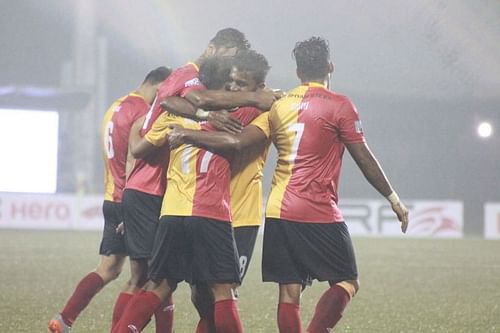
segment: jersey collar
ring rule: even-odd
[[[315,82],[306,82],[308,83],[304,83],[301,85],[312,87],[320,87],[326,89],[326,85],[321,83]]]
[[[192,62],[188,62],[188,66],[189,64],[193,66],[198,73],[199,71],[199,67],[196,63]]]

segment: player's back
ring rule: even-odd
[[[230,171],[229,162],[221,156],[190,145],[183,145],[171,151],[167,172],[167,186],[161,210],[161,216],[192,216],[205,217],[225,221],[231,221],[231,215],[229,201],[229,193]],[[161,140],[156,138],[164,137],[161,133],[168,130],[168,125],[176,124],[188,129],[195,129],[214,130],[207,124],[202,125],[192,120],[163,113],[155,122],[152,129],[145,137],[148,141],[156,145],[161,144]]]
[[[340,222],[343,218],[336,204],[338,199],[337,190],[342,158],[345,142],[364,142],[361,130],[357,131],[356,124],[359,120],[355,108],[347,97],[333,93],[320,84],[311,83],[302,85],[292,90],[274,105],[269,115],[272,139],[278,151],[278,161],[273,180],[273,187],[268,204],[267,216],[306,222]]]
[[[149,107],[143,97],[135,93],[131,93],[118,99],[109,107],[104,116],[101,129],[102,135],[102,146],[105,168],[105,200],[117,202],[121,202],[122,192],[125,185],[126,164],[128,149],[128,140],[131,127],[135,120],[146,114]]]

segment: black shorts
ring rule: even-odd
[[[346,280],[355,280],[358,276],[355,256],[349,232],[345,223],[304,223],[294,222],[278,219],[267,218],[265,224],[262,269],[263,281],[269,281],[281,283],[290,283],[311,284],[312,280],[329,281],[335,283]]]
[[[127,253],[131,259],[149,259],[151,256],[152,248],[158,224],[162,201],[162,197],[145,193],[131,189],[126,189],[123,191],[122,204],[125,233],[125,242]]]
[[[239,261],[240,277],[242,281],[247,272],[252,256],[258,232],[260,226],[243,226],[234,228],[234,236],[239,256]]]
[[[101,242],[99,252],[98,254],[107,256],[112,255],[125,255],[126,253],[124,238],[121,234],[116,233],[116,229],[123,220],[122,215],[122,207],[120,203],[105,200],[103,203],[104,228]]]
[[[200,283],[240,283],[239,273],[238,256],[230,223],[202,217],[176,216],[161,216],[149,268],[149,278],[156,281],[166,278],[176,282],[185,281],[193,284]]]

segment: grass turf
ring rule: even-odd
[[[399,239],[354,238],[361,283],[361,290],[351,303],[333,332],[500,332],[500,241]],[[61,309],[79,280],[96,266],[99,260],[97,253],[101,233],[93,232],[27,231],[0,230],[0,332],[45,332],[48,320]],[[239,309],[246,332],[277,332],[276,323],[277,285],[260,282],[260,238],[246,280],[240,291]],[[112,308],[115,298],[128,276],[128,266],[124,266],[123,274],[99,293],[74,324],[73,332],[108,332]],[[175,321],[176,333],[194,332],[197,316],[189,301],[189,288],[183,283],[173,296],[176,304]],[[316,283],[307,289],[302,298],[301,312],[304,328],[311,317],[317,300],[327,287],[326,283]],[[144,332],[154,332],[154,328],[147,328]]]

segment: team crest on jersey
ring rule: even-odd
[[[194,78],[190,80],[185,82],[185,87],[188,88],[186,87],[191,87],[201,85],[201,83],[199,79],[200,78]]]
[[[354,122],[355,128],[356,133],[361,133],[359,134],[363,133],[363,130],[362,125],[360,120],[358,120]]]

